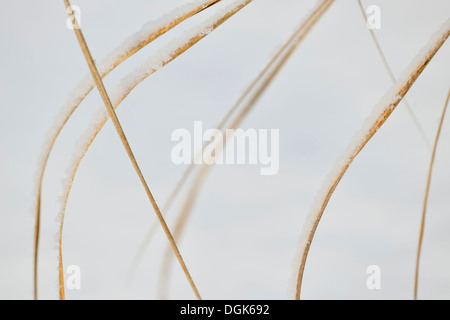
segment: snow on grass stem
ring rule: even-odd
[[[426,189],[424,199],[422,215],[420,229],[418,245],[416,260],[415,274],[414,295],[414,300],[417,300],[418,296],[419,269],[422,246],[425,224],[426,215],[429,195],[433,170],[437,148],[441,133],[450,98],[450,90],[449,90],[444,107],[441,117],[437,132],[435,139],[433,150],[429,167]]]
[[[311,11],[293,34],[272,59],[269,63],[250,85],[245,91],[236,104],[231,110],[239,110],[226,129],[236,129],[242,122],[250,112],[263,94],[301,43],[320,19],[334,2],[334,0],[321,0]],[[193,208],[202,186],[209,172],[213,166],[211,165],[203,164],[195,177],[175,226],[174,231],[174,237],[179,240]],[[158,285],[159,289],[160,298],[166,298],[169,279],[169,273],[172,261],[169,250],[166,250],[165,258],[162,264],[160,280]],[[227,136],[224,131],[225,123],[230,113],[221,121],[222,130],[224,141],[213,149],[217,150],[225,148],[227,141]],[[218,143],[217,138],[213,141]]]
[[[431,38],[429,42],[409,65],[398,80],[381,100],[374,108],[371,115],[367,118],[359,132],[356,134],[341,158],[335,164],[334,168],[328,177],[324,182],[311,208],[303,229],[303,234],[300,239],[298,257],[299,261],[295,270],[297,271],[295,294],[295,299],[300,299],[303,275],[309,250],[319,223],[329,201],[333,193],[349,167],[356,157],[389,117],[434,56],[450,35],[450,19],[448,19],[436,33]]]
[[[253,0],[241,0],[235,2],[218,12],[201,25],[194,28],[179,39],[170,44],[162,50],[154,57],[123,79],[112,98],[114,109],[118,107],[121,103],[135,87],[149,76],[176,58],[201,40]],[[62,249],[62,230],[65,210],[70,192],[77,170],[82,159],[97,135],[107,120],[107,114],[101,109],[91,128],[80,141],[79,148],[75,155],[73,163],[69,169],[66,184],[66,188],[64,191],[62,208],[59,216],[61,225],[59,237],[60,256]],[[62,258],[60,264],[62,269]]]
[[[377,51],[390,78],[393,84],[396,82],[396,78],[389,64],[385,55],[377,38],[373,29],[371,28],[367,28],[376,47]],[[431,145],[424,130],[412,108],[406,98],[403,99],[403,103],[406,107],[407,111],[415,125],[421,136],[427,148],[431,151]],[[358,0],[359,7],[365,22],[368,20],[368,16],[367,16],[363,6],[361,0]]]
[[[101,77],[104,78],[119,65],[150,43],[170,30],[185,20],[222,0],[204,0],[200,2],[190,3],[178,8],[170,13],[165,15],[157,20],[146,24],[136,33],[130,37],[117,49],[108,56],[105,60],[100,63],[99,70]],[[41,199],[43,178],[49,157],[57,138],[71,116],[87,95],[91,92],[95,85],[92,77],[88,76],[79,84],[63,107],[45,141],[47,142],[43,149],[40,162],[38,164],[36,200],[35,219],[34,258],[34,299],[38,299],[38,254],[40,231],[41,209]]]

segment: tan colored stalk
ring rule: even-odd
[[[34,247],[34,299],[38,300],[38,258],[40,231],[41,209],[41,200],[43,179],[50,154],[57,139],[60,133],[65,126],[71,116],[87,95],[91,92],[95,85],[91,85],[84,93],[85,94],[70,107],[70,112],[66,114],[65,118],[58,125],[54,133],[50,138],[49,144],[43,154],[43,159],[42,166],[39,170],[38,179],[38,185],[36,205],[36,213]],[[155,32],[149,34],[147,38],[133,47],[124,55],[118,57],[106,71],[101,74],[102,78],[106,77],[110,72],[147,45],[187,19],[221,1],[222,0],[211,0],[195,8],[191,11],[184,15],[180,15],[177,19],[162,27]]]
[[[134,156],[118,118],[112,105],[96,66],[87,45],[81,30],[75,18],[74,20],[74,31],[80,46],[100,94],[116,130],[120,137],[122,143],[144,188],[169,242],[171,247],[181,266],[189,283],[197,298],[202,299],[189,272],[182,257],[170,231],[149,188]],[[59,269],[60,291],[60,299],[65,299],[64,284],[64,275],[62,257],[62,238],[60,238],[59,251]],[[63,0],[70,18],[74,15],[69,0]],[[60,234],[62,234],[63,221],[62,220]]]
[[[428,175],[425,194],[420,229],[419,239],[416,260],[415,276],[414,295],[414,300],[417,300],[418,296],[419,269],[422,246],[425,226],[425,222],[430,189],[433,170],[437,148],[441,133],[450,98],[450,90],[449,90],[444,107],[435,139],[433,150],[429,167]]]
[[[320,19],[334,2],[334,0],[322,0],[319,4],[311,13],[272,59],[269,63],[248,88],[240,98],[232,110],[241,109],[226,129],[236,129],[242,122],[253,108],[261,96],[269,86],[292,55],[297,47],[305,38]],[[203,164],[195,178],[177,221],[174,230],[174,237],[179,240],[204,182],[209,172],[212,168],[212,165]],[[165,257],[161,269],[161,273],[159,287],[160,298],[166,298],[166,292],[167,290],[172,259],[168,253],[170,251],[166,251]],[[225,138],[222,144],[222,151],[227,142],[227,137],[222,130]],[[226,125],[221,121],[222,128]]]
[[[299,300],[301,295],[301,289],[304,270],[309,250],[319,223],[328,203],[336,188],[351,164],[356,157],[384,123],[402,100],[406,94],[439,49],[450,35],[450,21],[447,21],[443,28],[439,30],[425,49],[418,57],[421,60],[413,60],[417,63],[411,71],[404,75],[401,80],[396,83],[388,93],[390,100],[378,106],[383,108],[377,118],[369,123],[366,123],[360,131],[360,135],[362,138],[358,141],[352,141],[347,152],[337,165],[336,170],[333,175],[333,179],[325,184],[320,194],[325,196],[318,197],[317,212],[314,206],[311,212],[311,225],[308,225],[309,230],[305,230],[305,235],[304,242],[300,246],[300,267],[299,265],[296,284],[295,299]]]
[[[370,28],[367,28],[369,32],[379,54],[385,68],[393,84],[397,81],[391,67],[388,62],[386,57],[376,36],[374,30]],[[431,145],[422,126],[412,108],[406,98],[403,102],[410,116],[421,136],[428,149],[431,150]],[[363,6],[361,0],[358,0],[359,7],[363,17],[367,23],[368,18]]]
[[[71,188],[73,182],[77,171],[80,164],[85,154],[105,123],[107,119],[105,118],[100,124],[96,130],[94,135],[86,146],[84,146],[83,153],[76,162],[75,168],[73,168],[69,183],[68,189],[64,197],[64,205],[61,220],[61,225],[63,224],[64,218],[64,214]],[[207,35],[208,34],[201,31],[187,42],[183,44],[176,50],[172,53],[170,59],[165,60],[162,64],[161,67],[165,66],[167,64],[183,53]],[[248,0],[230,10],[216,20],[213,24],[209,26],[211,30],[214,30],[229,18],[240,10],[253,0]],[[116,103],[115,108],[117,108],[120,104],[135,87],[149,76],[157,70],[153,70],[135,81],[132,86],[128,87],[126,92],[121,95]],[[61,232],[60,234],[60,239],[63,237]],[[62,233],[62,228],[61,228],[60,227]]]

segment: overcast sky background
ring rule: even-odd
[[[218,165],[209,174],[179,247],[204,299],[289,299],[298,240],[308,209],[324,178],[369,113],[391,85],[365,25],[356,0],[337,0],[298,49],[245,121],[241,128],[280,129],[280,171],[275,176],[260,176],[258,166]],[[411,299],[413,292],[415,255],[430,153],[402,103],[355,161],[340,184],[324,214],[311,249],[304,276],[303,295],[305,299]],[[89,73],[73,32],[66,27],[66,12],[62,1],[0,0],[0,209],[0,299],[32,299],[32,289],[35,173],[44,139],[60,109],[77,84]],[[156,200],[162,206],[185,168],[171,163],[171,133],[177,128],[193,129],[194,120],[202,120],[205,128],[214,127],[309,11],[317,0],[255,0],[197,45],[139,85],[118,109],[118,115]],[[82,272],[82,290],[67,290],[66,299],[157,299],[157,281],[167,240],[160,231],[149,248],[131,284],[126,277],[137,249],[156,217],[112,125],[108,122],[84,158],[75,180],[66,213],[63,252],[65,266],[79,265]],[[450,210],[450,127],[448,118],[444,126],[435,166],[423,248],[419,298],[450,299]],[[95,89],[79,108],[59,138],[51,155],[44,182],[39,273],[40,299],[57,299],[57,254],[55,237],[62,183],[78,137],[85,131],[94,112],[104,107]],[[449,0],[363,0],[364,6],[375,4],[381,7],[381,29],[375,32],[396,75],[406,67],[450,14]],[[81,8],[82,29],[94,57],[98,62],[144,24],[185,3],[189,0],[79,0],[71,2]],[[450,43],[445,44],[406,96],[431,142],[434,138],[450,84]],[[217,10],[215,6],[166,34],[121,65],[104,81],[110,94],[121,79],[153,55],[157,50]],[[195,298],[178,265],[174,265],[169,294],[171,299]],[[378,265],[381,269],[381,290],[367,290],[367,266]],[[182,200],[170,211],[169,225],[173,225]]]

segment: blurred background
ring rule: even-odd
[[[375,105],[392,84],[371,39],[356,0],[337,0],[307,37],[249,115],[241,128],[280,129],[280,169],[277,175],[261,176],[257,165],[217,165],[208,177],[178,246],[204,299],[290,299],[298,240],[308,209],[327,174]],[[411,299],[413,294],[415,259],[424,192],[431,154],[402,103],[357,158],[335,192],[319,226],[306,266],[302,295],[304,299]],[[32,299],[35,186],[38,160],[55,117],[73,90],[89,72],[72,30],[66,27],[67,15],[62,1],[0,0],[0,249],[0,299]],[[187,166],[175,166],[170,157],[172,148],[171,133],[177,128],[193,129],[194,120],[202,120],[205,128],[215,127],[244,90],[316,4],[316,0],[255,0],[191,49],[139,85],[118,108],[118,116],[158,204],[163,205]],[[156,216],[113,127],[108,121],[82,161],[69,198],[64,227],[63,252],[65,266],[76,265],[81,268],[81,290],[66,290],[66,299],[158,299],[158,279],[167,241],[159,230],[130,281],[128,276],[133,260]],[[39,295],[41,299],[58,299],[57,221],[63,184],[78,139],[88,127],[93,114],[104,105],[95,89],[79,107],[60,136],[51,155],[44,180],[39,269]],[[444,124],[431,188],[421,265],[419,298],[450,299],[450,209],[450,127],[448,118]],[[450,14],[449,0],[363,0],[364,6],[377,5],[381,8],[381,30],[374,30],[395,74],[400,74]],[[95,60],[100,61],[148,21],[154,20],[191,0],[72,0],[72,4],[81,7],[81,26]],[[450,85],[450,44],[445,43],[406,97],[432,143]],[[231,1],[226,1],[186,21],[126,61],[104,80],[108,92],[112,94],[120,80],[173,40]],[[178,264],[174,264],[168,294],[169,299],[195,299]],[[369,265],[379,265],[381,272],[381,290],[369,290],[366,285]],[[167,216],[169,227],[174,225],[183,199],[182,195]]]

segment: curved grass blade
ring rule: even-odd
[[[299,246],[299,263],[296,284],[295,299],[299,300],[301,295],[301,289],[304,270],[310,247],[319,223],[330,199],[338,185],[353,161],[365,146],[386,121],[401,101],[434,56],[450,35],[450,18],[431,38],[429,42],[419,54],[410,64],[396,83],[374,109],[371,116],[367,119],[358,133],[351,142],[348,148],[337,162],[329,177],[324,183],[313,205],[306,222]]]

